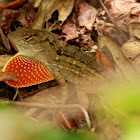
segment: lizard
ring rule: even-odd
[[[10,32],[8,35],[9,40],[15,45],[18,50],[18,53],[11,58],[5,65],[3,68],[3,72],[10,72],[14,73],[17,77],[19,81],[6,81],[7,84],[13,87],[17,88],[21,88],[30,86],[53,80],[57,80],[59,84],[65,85],[65,81],[68,81],[73,83],[77,83],[79,80],[91,77],[95,78],[102,77],[101,73],[106,70],[102,65],[97,62],[96,62],[95,58],[89,56],[84,52],[74,45],[70,45],[64,46],[63,44],[64,42],[55,34],[54,33],[43,30],[34,29],[28,28],[20,28],[13,32]]]

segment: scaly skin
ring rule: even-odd
[[[33,60],[43,63],[50,71],[58,81],[59,82],[58,74],[59,75],[60,75],[66,80],[75,83],[78,79],[90,77],[102,77],[99,73],[105,70],[105,68],[103,67],[95,61],[95,59],[87,55],[77,47],[72,45],[71,45],[64,47],[60,44],[64,43],[54,34],[53,33],[42,30],[38,30],[27,28],[22,28],[8,34],[8,38],[13,42],[18,49],[20,51],[16,54],[18,55],[22,55]]]

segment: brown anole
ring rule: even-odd
[[[19,52],[12,58],[7,62],[3,69],[3,71],[11,72],[15,74],[19,80],[17,81],[6,81],[7,84],[14,87],[19,88],[26,87],[53,80],[54,79],[55,79],[61,84],[65,84],[65,80],[70,82],[75,83],[79,80],[84,79],[90,77],[96,78],[97,77],[102,77],[100,73],[105,70],[105,68],[95,61],[95,59],[89,56],[84,52],[79,49],[78,47],[73,45],[63,46],[63,41],[60,40],[58,36],[50,32],[49,32],[42,30],[38,30],[27,28],[22,28],[8,34],[8,37],[17,48]]]

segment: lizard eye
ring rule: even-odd
[[[24,38],[24,41],[29,41],[33,38],[39,35],[35,33],[33,34],[26,34]]]
[[[24,37],[24,41],[28,41],[32,39],[32,35],[28,35]]]

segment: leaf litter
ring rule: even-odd
[[[123,78],[131,81],[133,76],[139,74],[139,66],[140,68],[139,59],[139,36],[140,4],[132,0],[121,0],[123,1],[116,0],[112,1],[110,0],[106,0],[103,2],[101,0],[97,3],[81,0],[76,1],[72,0],[64,1],[66,0],[55,0],[51,1],[47,0],[36,0],[35,3],[31,0],[26,4],[27,1],[23,0],[21,5],[17,4],[4,4],[0,10],[0,26],[5,35],[1,34],[1,38],[4,38],[3,43],[6,49],[10,50],[9,54],[14,54],[16,50],[10,48],[7,44],[6,34],[11,30],[22,27],[31,27],[35,29],[42,29],[51,31],[59,35],[59,37],[63,39],[66,44],[72,44],[76,45],[86,53],[95,58],[97,62],[109,69],[109,73],[107,74],[112,76],[112,72],[115,73],[116,77]],[[34,93],[37,89],[37,94],[25,98],[19,95],[16,100],[25,100],[21,105],[15,102],[15,103],[19,109],[24,110],[25,114],[38,120],[51,120],[55,124],[71,129],[80,128],[84,129],[85,128],[99,130],[104,133],[105,136],[111,139],[120,133],[115,130],[115,134],[111,136],[107,134],[116,126],[110,127],[108,132],[101,126],[104,125],[109,126],[102,119],[97,125],[96,121],[98,114],[94,113],[95,121],[90,115],[91,99],[95,99],[96,93],[97,87],[108,81],[100,81],[96,82],[88,83],[83,81],[83,86],[77,88],[78,91],[82,87],[86,86],[84,93],[79,92],[77,105],[80,101],[80,105],[75,106],[73,110],[75,94],[74,93],[70,99],[70,104],[64,106],[58,105],[61,92],[61,88],[58,86],[51,88],[44,89],[43,85],[39,85],[27,88],[23,88],[19,93]],[[6,79],[12,80],[16,79],[14,75],[0,72],[1,76],[0,82]],[[0,59],[1,68],[6,63],[5,58],[4,59],[1,54]],[[90,52],[95,45],[99,46],[92,52]],[[72,112],[76,112],[79,107],[79,116]],[[51,83],[49,86],[56,85]],[[46,103],[50,103],[49,105],[45,105]],[[83,119],[83,123],[79,121]],[[6,54],[7,57],[10,57]]]

